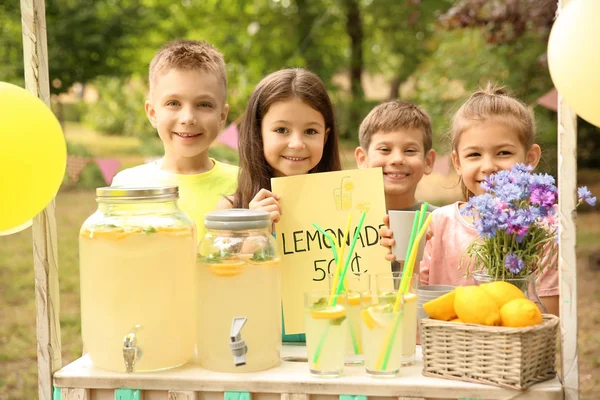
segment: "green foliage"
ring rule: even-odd
[[[225,162],[230,164],[237,165],[239,164],[239,154],[237,151],[225,146],[220,145],[216,145],[209,148],[209,156],[219,161]]]
[[[600,157],[597,155],[600,154],[600,128],[592,125],[586,121],[578,117],[577,123],[578,131],[578,157],[577,164],[578,168],[591,168],[600,169]]]
[[[410,99],[424,106],[433,118],[435,148],[448,151],[448,142],[444,140],[444,134],[448,132],[449,121],[455,111],[471,92],[484,85],[489,81],[504,85],[511,94],[530,104],[552,87],[547,69],[539,61],[539,56],[545,52],[545,44],[535,32],[528,32],[517,43],[493,45],[486,42],[483,28],[466,28],[461,30],[447,31],[438,31],[434,38],[437,48],[427,60],[422,63],[415,75],[414,90],[409,95]],[[465,57],[464,54],[476,54],[476,57]]]
[[[100,96],[97,102],[90,104],[84,118],[84,122],[100,132],[112,135],[134,136],[143,138],[156,136],[156,132],[147,119],[144,110],[147,88],[145,84],[139,78],[131,78],[126,80],[118,78],[99,78],[94,82]]]
[[[148,46],[155,46],[151,35],[146,34],[166,17],[171,2],[143,0],[124,0],[111,2],[88,0],[51,0],[46,2],[46,18],[49,70],[52,93],[60,93],[68,90],[74,82],[86,83],[100,76],[118,76],[122,77],[130,75],[138,64],[140,52]],[[4,46],[0,46],[3,63],[0,73],[0,79],[18,83],[23,78],[23,61],[20,8],[18,2],[11,1],[4,5],[0,5],[0,26]]]
[[[59,120],[63,122],[81,122],[87,110],[87,106],[85,102],[81,101],[67,103],[63,102],[52,101],[51,106],[54,113]]]
[[[398,85],[407,80],[415,71],[418,67],[435,49],[430,42],[436,28],[436,21],[440,14],[447,10],[454,3],[449,0],[429,0],[427,1],[410,1],[398,7],[390,7],[390,3],[383,1],[367,1],[363,9],[366,36],[364,45],[367,70],[372,73],[381,73],[391,82],[395,80]],[[398,97],[396,86],[395,93],[390,93],[391,97]]]

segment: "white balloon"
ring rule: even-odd
[[[559,93],[580,117],[595,125],[600,127],[600,0],[573,0],[560,14],[552,28],[548,44],[548,63],[551,77]]]

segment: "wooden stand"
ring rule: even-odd
[[[411,399],[432,398],[539,399],[564,399],[563,388],[557,378],[534,386],[523,392],[477,384],[423,377],[421,373],[422,363],[402,369],[402,376],[392,379],[374,379],[365,375],[363,367],[353,366],[347,367],[345,376],[337,379],[320,379],[309,376],[306,362],[284,362],[276,369],[252,374],[221,374],[207,371],[192,365],[163,372],[143,374],[118,374],[95,369],[85,356],[54,373],[53,383],[62,390],[62,398],[66,400],[118,399],[119,388],[139,389],[143,400],[221,399],[225,391],[239,390],[253,393],[257,400],[318,400],[346,395],[360,395],[378,398]],[[559,110],[559,159],[560,251],[559,256],[563,371],[567,399],[579,399],[577,335],[575,227],[573,218],[576,177],[576,131],[575,114],[561,99]],[[54,201],[33,222],[34,267],[36,279],[37,329],[39,398],[45,400],[52,399],[52,375],[61,365],[61,350],[59,318],[58,271]],[[49,87],[44,0],[20,0],[22,13],[25,74],[26,88],[49,104]],[[294,356],[305,349],[285,346],[284,356]],[[558,8],[564,7],[570,0],[561,0]]]
[[[282,354],[283,362],[277,367],[263,372],[238,374],[212,372],[192,364],[174,369],[159,372],[130,374],[105,371],[95,368],[87,356],[81,358],[59,370],[54,376],[54,386],[62,388],[62,400],[109,400],[118,399],[118,388],[140,390],[140,400],[172,400],[176,399],[197,400],[223,400],[226,392],[235,391],[250,392],[253,400],[335,400],[360,395],[379,400],[472,398],[477,399],[564,400],[563,387],[557,378],[537,384],[525,391],[512,390],[492,386],[423,376],[420,347],[417,348],[417,361],[415,365],[401,368],[399,377],[391,378],[374,378],[367,375],[363,365],[346,366],[342,378],[318,378],[310,375],[306,359],[306,348],[302,346],[284,345]]]

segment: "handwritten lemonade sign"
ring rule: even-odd
[[[311,224],[315,222],[335,239],[337,248],[341,247],[349,213],[352,213],[352,225],[346,244],[346,255],[363,211],[367,212],[352,255],[347,274],[361,272],[376,273],[390,271],[390,263],[384,260],[386,250],[379,245],[379,231],[386,211],[382,172],[381,168],[373,168],[285,177],[272,179],[272,191],[281,196],[280,203],[282,214],[281,220],[276,224],[276,235],[282,262],[282,292],[286,334],[291,334],[304,332],[303,310],[303,293],[310,290],[329,290],[329,275],[335,271],[336,265],[329,241]]]

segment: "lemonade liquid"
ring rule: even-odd
[[[281,273],[278,259],[261,262],[254,262],[246,258],[233,257],[215,262],[207,262],[201,258],[198,264],[198,293],[196,302],[198,309],[197,334],[198,360],[201,366],[207,369],[222,372],[251,372],[265,370],[276,366],[280,363],[281,341]],[[245,366],[235,366],[232,352],[229,346],[232,320],[237,317],[246,317],[247,321],[240,333],[248,348]]]
[[[408,285],[408,292],[404,298],[404,307],[405,317],[402,322],[404,326],[403,332],[403,343],[402,365],[409,365],[415,363],[415,357],[418,319],[417,314],[418,304],[416,292],[416,287],[418,280],[418,274],[413,274]],[[395,302],[397,295],[397,291],[401,284],[402,272],[394,272],[388,273],[378,274],[376,284],[380,300],[384,302]]]
[[[305,321],[306,341],[309,369],[312,374],[322,376],[338,376],[342,373],[344,365],[344,359],[346,352],[346,340],[348,336],[347,319],[347,312],[345,307],[340,304],[333,307],[327,306],[327,299],[322,297],[322,300],[305,306]]]
[[[404,296],[404,317],[401,323],[402,333],[402,350],[401,365],[409,365],[415,363],[416,342],[417,336],[417,295],[413,293],[409,293]]]
[[[344,304],[345,302],[347,312],[346,333],[347,331],[346,346],[345,364],[362,364],[364,360],[362,342],[361,315],[361,310],[364,306],[366,304],[370,302],[370,296],[369,292],[360,293],[356,292],[348,291],[345,299],[340,298],[340,303]]]
[[[387,364],[384,369],[380,361],[382,358],[382,352],[386,352],[388,338],[393,330],[396,319],[401,313],[397,312],[393,312],[393,304],[378,304],[363,309],[361,313],[361,323],[364,357],[365,355],[365,367],[368,374],[376,376],[393,376],[398,373],[401,365],[401,360],[403,345],[403,314],[400,318],[399,325],[395,333],[391,350]]]
[[[340,296],[338,300],[340,304],[345,304],[347,312],[347,328],[346,349],[345,364],[362,364],[364,360],[362,345],[361,320],[360,313],[365,303],[370,303],[371,296],[370,283],[370,274],[364,274],[358,275],[353,273],[347,275],[345,281],[347,291],[340,291],[344,296]],[[329,275],[329,281],[330,291],[335,283],[338,283],[333,275]]]
[[[126,370],[123,356],[124,336],[134,332],[141,355],[135,362],[135,372],[150,371],[174,367],[185,363],[193,357],[195,344],[195,310],[194,306],[195,286],[194,276],[195,260],[195,240],[191,227],[173,228],[163,228],[155,226],[142,228],[132,227],[121,228],[106,226],[93,229],[83,228],[80,233],[81,316],[83,344],[93,363],[99,368],[122,372]]]

